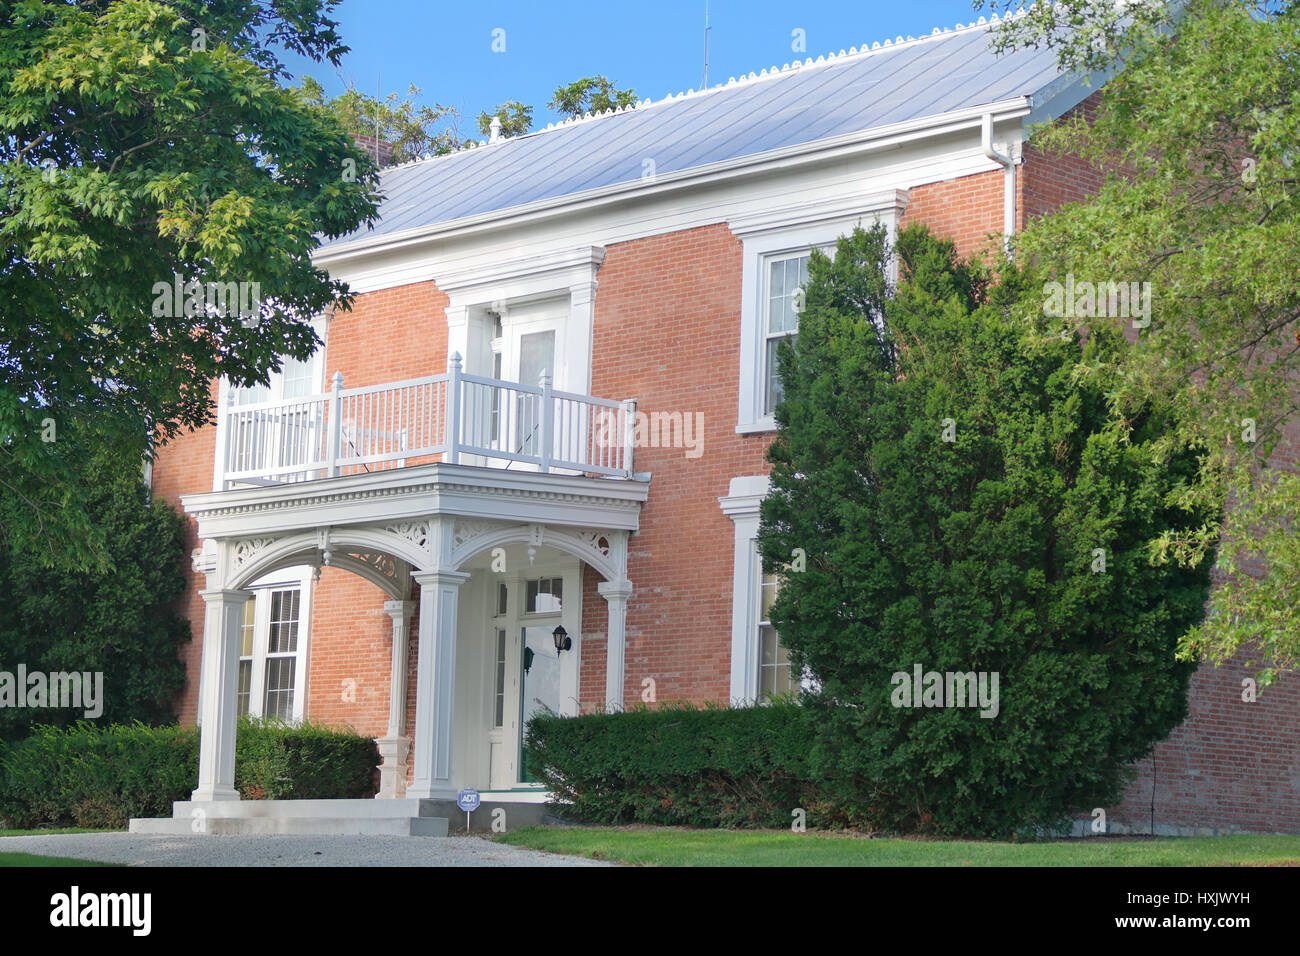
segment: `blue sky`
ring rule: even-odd
[[[702,86],[705,0],[658,0],[654,3],[557,0],[446,3],[429,0],[345,0],[336,10],[345,44],[351,47],[338,74],[332,67],[294,58],[286,60],[296,77],[306,73],[321,81],[332,95],[342,90],[348,77],[362,90],[373,92],[379,79],[384,93],[404,93],[410,83],[422,88],[422,100],[458,107],[471,118],[511,98],[534,105],[534,130],[557,118],[545,107],[556,87],[588,75],[605,74],[621,88],[633,87],[639,98],[661,99],[666,95]],[[887,3],[876,0],[780,0],[710,0],[709,85],[733,76],[897,36],[928,34],[934,28],[967,24],[978,17],[969,0],[909,0]],[[792,52],[795,30],[803,31],[807,53]],[[504,52],[492,51],[496,29],[504,30]]]

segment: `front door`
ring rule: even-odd
[[[540,781],[536,766],[530,766],[525,738],[528,720],[538,713],[576,714],[580,640],[580,564],[575,560],[569,560],[528,568],[499,582],[494,596],[495,611],[487,643],[492,656],[489,671],[493,678],[492,725],[488,735],[490,754],[490,787],[497,791],[532,786]],[[556,651],[554,631],[562,625],[573,643],[569,650]]]

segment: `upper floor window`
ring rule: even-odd
[[[763,324],[765,342],[762,380],[764,384],[764,415],[771,415],[782,398],[777,351],[780,343],[786,339],[793,339],[797,333],[799,312],[803,309],[802,290],[807,286],[809,254],[805,252],[767,259],[767,287],[764,299],[765,313]]]
[[[281,371],[271,373],[269,385],[254,385],[234,388],[235,405],[249,405],[272,401],[305,397],[316,393],[317,362],[315,356],[306,360],[299,360],[285,355],[282,359]]]

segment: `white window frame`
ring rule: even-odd
[[[305,720],[308,691],[310,617],[313,577],[313,567],[299,566],[271,573],[250,585],[247,589],[254,592],[255,609],[251,675],[248,714],[261,718],[265,713],[265,680],[268,652],[272,597],[274,591],[299,590],[299,609],[297,643],[294,670],[294,698],[289,723],[300,724]]]
[[[891,240],[896,236],[898,219],[905,205],[905,199],[898,191],[891,190],[874,196],[865,197],[852,203],[860,210],[849,216],[844,215],[843,203],[821,210],[814,207],[793,207],[781,213],[756,216],[750,219],[732,219],[731,230],[743,243],[741,322],[737,434],[772,432],[776,429],[774,416],[764,409],[766,395],[767,299],[769,264],[773,260],[806,253],[814,247],[833,252],[837,240],[860,225],[865,229],[881,221],[888,228]]]
[[[762,570],[757,544],[761,502],[771,490],[768,476],[742,476],[730,479],[729,494],[718,499],[721,509],[733,522],[733,596],[730,683],[729,695],[732,706],[748,706],[760,701]],[[818,684],[806,670],[799,681],[803,690],[817,692]]]

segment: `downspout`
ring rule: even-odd
[[[1011,156],[1002,154],[995,150],[992,143],[993,123],[993,115],[990,111],[982,116],[981,129],[981,143],[984,156],[1004,167],[1004,246],[1009,249],[1012,239],[1016,232],[1016,170],[1017,160]]]

